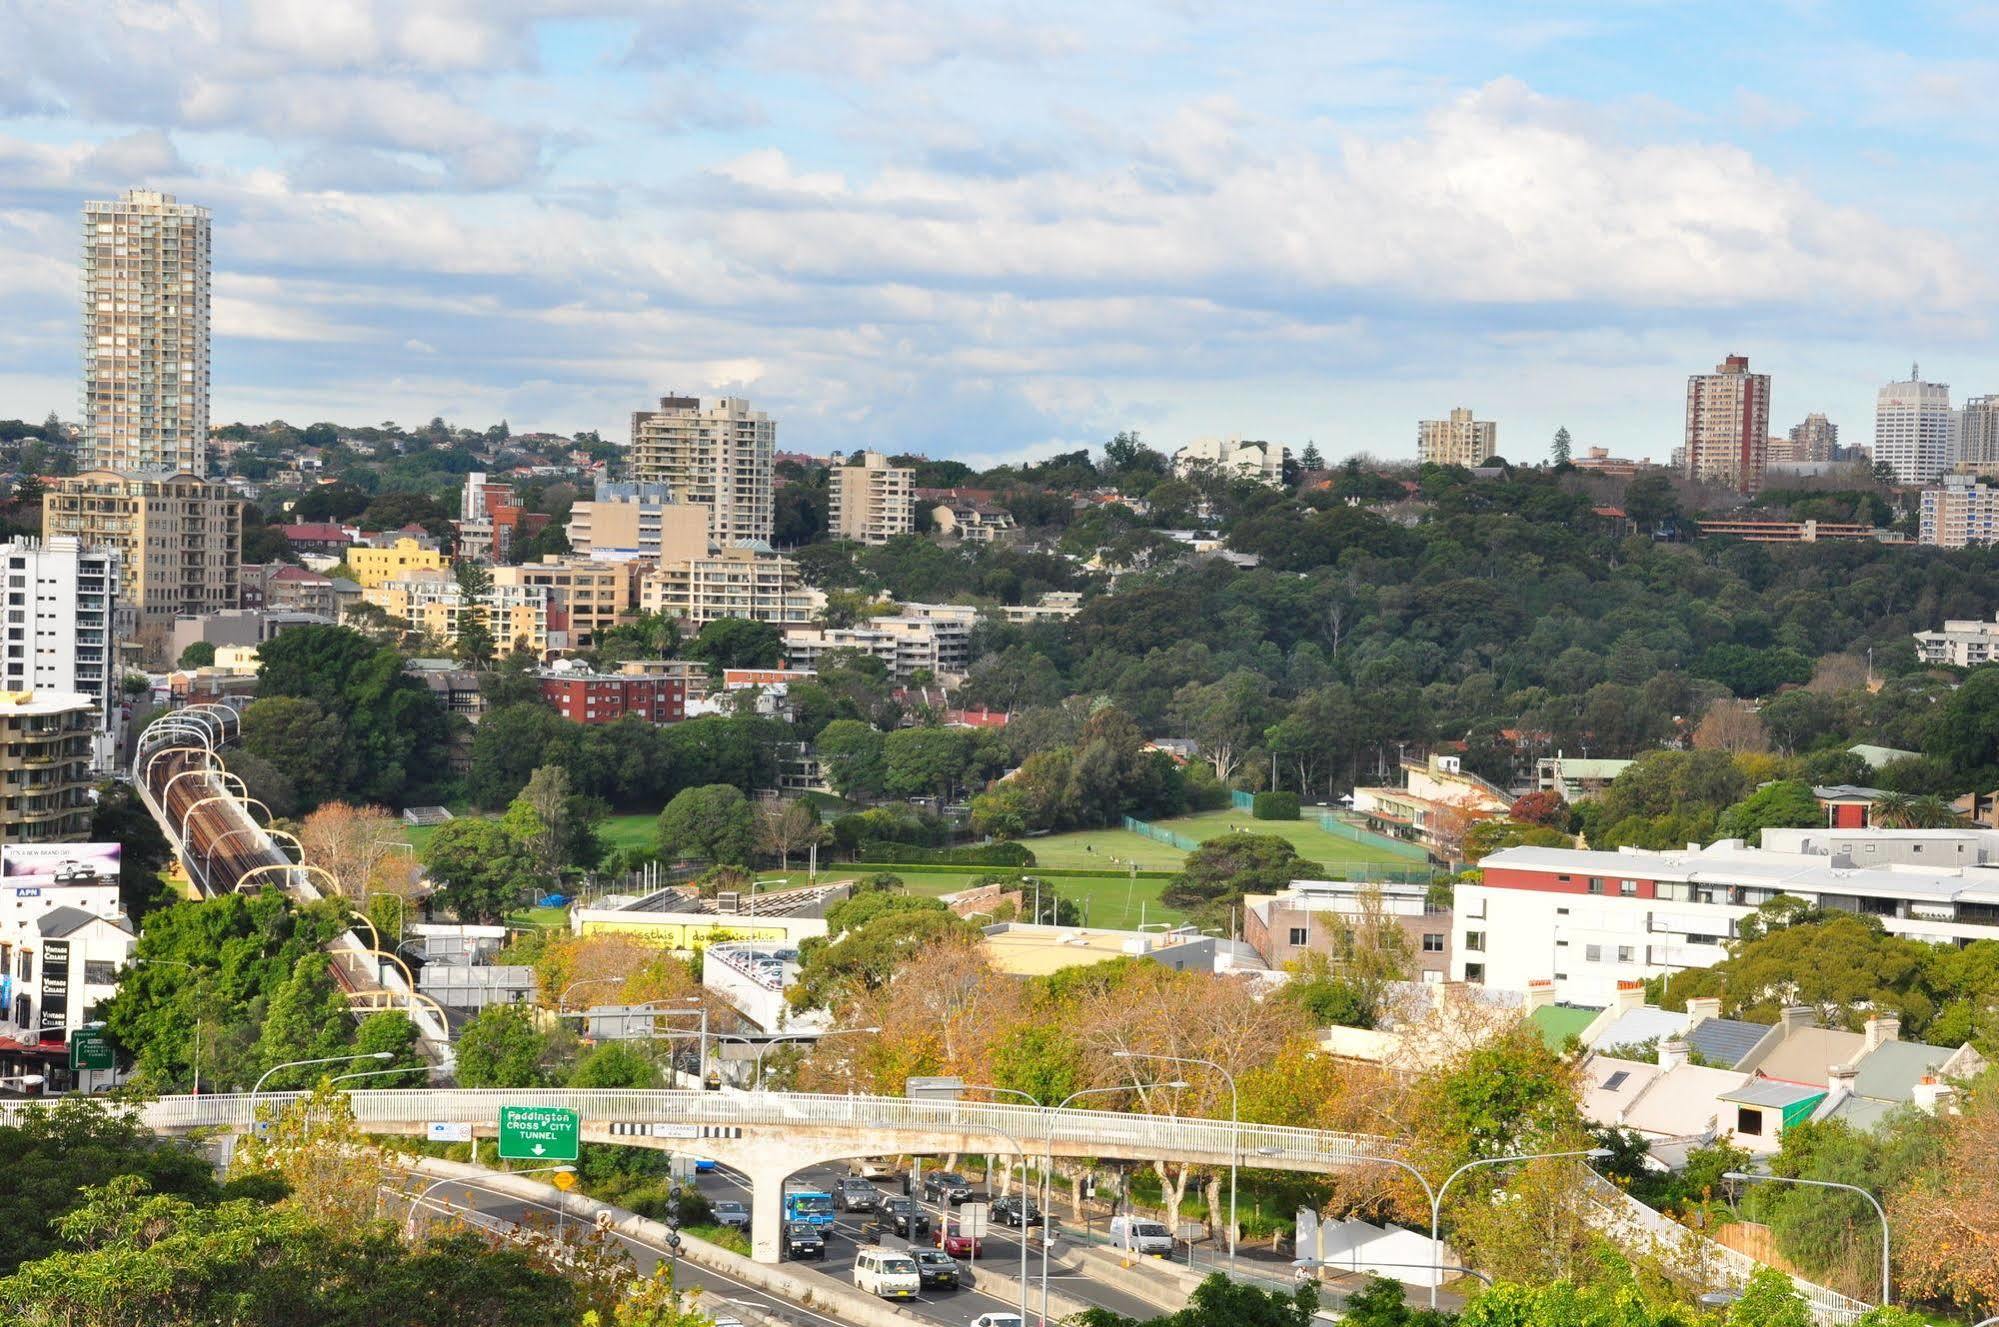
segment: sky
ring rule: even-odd
[[[777,418],[779,448],[820,453],[869,446],[991,463],[1048,456],[1132,429],[1166,451],[1196,437],[1232,434],[1393,458],[1413,456],[1416,422],[1464,405],[1498,423],[1501,454],[1538,460],[1557,426],[1616,454],[1664,460],[1682,430],[1685,377],[1737,352],[1773,377],[1773,432],[1823,410],[1853,443],[1870,438],[1874,390],[1917,362],[1956,399],[1997,391],[1999,3],[1577,3],[893,0],[0,0],[0,418],[77,412],[80,204],[148,186],[214,211],[213,421],[455,422],[626,437],[629,413],[665,393],[744,396]]]

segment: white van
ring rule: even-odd
[[[1151,1219],[1118,1215],[1110,1222],[1110,1241],[1113,1247],[1146,1255],[1171,1256],[1175,1242],[1165,1224]]]
[[[871,1245],[857,1250],[852,1279],[858,1289],[885,1299],[915,1299],[922,1287],[917,1263],[906,1252]]]

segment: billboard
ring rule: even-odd
[[[41,1007],[40,1030],[43,1039],[49,1039],[51,1033],[59,1041],[67,1024],[69,1004],[70,942],[59,940],[47,940],[43,946],[41,977]]]
[[[0,889],[11,889],[20,897],[21,891],[105,883],[117,885],[120,871],[121,844],[62,843],[58,844],[7,844],[0,847]]]

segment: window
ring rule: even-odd
[[[1629,1078],[1629,1071],[1619,1070],[1608,1077],[1602,1085],[1602,1090],[1609,1092],[1618,1091]]]
[[[1742,1106],[1738,1108],[1737,1133],[1744,1136],[1759,1137],[1763,1135],[1763,1117],[1760,1109]]]
[[[83,963],[85,984],[115,984],[117,980],[117,965],[108,961],[87,960]]]
[[[1585,955],[1586,961],[1594,963],[1602,961],[1602,945],[1590,944],[1585,947]]]
[[[1617,961],[1622,964],[1629,964],[1635,962],[1635,948],[1631,946],[1617,946]]]
[[[1483,951],[1485,937],[1483,931],[1466,931],[1464,938],[1464,948],[1468,951],[1479,952]]]
[[[34,981],[34,952],[24,949],[19,956],[18,976],[19,980],[25,983]]]
[[[1638,892],[1638,881],[1631,879],[1620,880],[1620,895],[1627,897],[1635,896]]]
[[[1589,877],[1587,887],[1588,894],[1599,895],[1604,892],[1604,879],[1600,877]]]
[[[1470,982],[1483,982],[1485,975],[1485,965],[1481,963],[1467,963],[1465,969],[1465,981]]]
[[[1293,946],[1303,946],[1307,944],[1309,939],[1308,927],[1290,927],[1289,932],[1289,944]]]
[[[1445,949],[1445,935],[1438,933],[1425,933],[1422,938],[1422,951],[1426,953],[1442,953]]]

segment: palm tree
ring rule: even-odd
[[[1904,794],[1887,792],[1874,799],[1869,808],[1868,819],[1870,826],[1877,828],[1911,828],[1916,826],[1913,817],[1913,799]]]
[[[1963,818],[1943,797],[1936,795],[1926,795],[1909,800],[1908,806],[1909,827],[1926,829],[1959,827],[1963,822]]]

